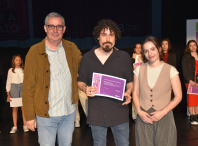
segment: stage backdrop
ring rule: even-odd
[[[190,19],[186,21],[186,28],[187,26],[186,31],[186,42],[188,42],[190,40],[196,40],[197,43],[198,41],[198,19]]]
[[[92,48],[95,43],[93,39],[92,34],[94,26],[96,26],[98,21],[102,19],[111,19],[116,22],[119,26],[122,32],[122,39],[115,46],[121,49],[124,48],[132,48],[133,44],[137,42],[141,42],[145,37],[149,35],[153,35],[161,39],[161,0],[101,0],[33,0],[0,0],[0,47],[15,47],[22,48],[29,47],[34,44],[39,42],[45,37],[45,33],[43,29],[44,21],[47,14],[51,12],[57,12],[61,14],[65,18],[66,26],[66,32],[64,36],[65,39],[72,41],[78,45],[79,49],[83,50]]]

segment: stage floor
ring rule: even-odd
[[[9,132],[12,126],[12,119],[3,119],[0,126],[1,133],[0,136],[0,146],[39,146],[38,141],[38,137],[37,132],[30,132],[24,133],[22,127],[22,121],[20,118],[18,121],[18,129],[17,133],[13,134],[10,134]],[[175,108],[177,109],[174,109],[174,116],[177,129],[177,145],[180,146],[198,146],[198,126],[192,126],[189,122],[189,118],[180,112],[179,108]],[[72,146],[93,146],[93,140],[91,134],[91,130],[86,123],[86,119],[84,115],[85,114],[81,114],[81,123],[80,121],[81,127],[79,128],[75,128],[75,130],[73,136],[73,141]],[[135,122],[132,120],[130,120],[130,146],[135,146]],[[115,146],[113,136],[110,129],[108,130],[107,139],[107,146]]]

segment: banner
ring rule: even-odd
[[[0,47],[29,47],[41,41],[46,35],[44,29],[44,21],[46,16],[51,12],[58,12],[64,17],[66,25],[66,31],[63,38],[73,42],[77,45],[79,49],[83,50],[87,49],[91,49],[96,44],[93,38],[92,32],[94,28],[100,20],[105,19],[111,19],[117,23],[122,33],[122,37],[120,41],[115,46],[120,49],[125,48],[132,48],[136,42],[140,42],[148,36],[151,35],[155,36],[159,39],[161,39],[161,0],[91,0],[30,0],[0,0]]]
[[[24,40],[29,39],[29,24],[28,9],[27,0],[0,0],[0,38],[1,42],[3,40]]]
[[[93,29],[101,19],[111,19],[116,22],[119,26],[122,32],[122,36],[130,36],[139,37],[147,35],[152,33],[152,0],[127,0],[119,1],[113,0],[115,1],[107,0],[88,0],[84,1],[80,0],[71,1],[59,0],[54,1],[36,0],[32,0],[34,18],[33,21],[35,30],[34,32],[35,38],[43,38],[44,36],[43,29],[42,25],[44,25],[44,20],[47,14],[53,11],[59,12],[64,18],[67,27],[65,37],[70,37],[73,39],[78,38],[82,39],[88,37],[92,37]]]

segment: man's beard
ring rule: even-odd
[[[113,47],[110,48],[110,45],[107,45],[104,47],[101,48],[106,52],[110,52],[111,51]],[[103,43],[103,45],[105,44],[107,43]],[[108,43],[110,43],[112,45],[109,41]]]

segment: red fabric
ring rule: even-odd
[[[197,84],[196,77],[198,70],[198,60],[196,60],[195,73],[195,81]]]
[[[190,107],[194,106],[198,106],[198,95],[192,94],[188,94],[188,104],[186,104]],[[197,83],[196,79],[196,75],[198,71],[198,60],[196,60],[195,73],[195,82]],[[188,83],[185,83],[186,89],[188,89]]]
[[[164,53],[164,57],[163,60],[166,64],[168,59],[169,54],[168,53]]]

